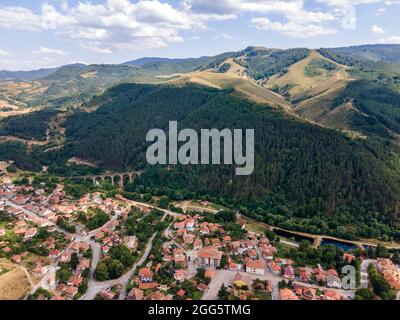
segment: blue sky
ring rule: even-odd
[[[145,56],[180,57],[195,57],[242,49],[249,45],[259,45],[276,48],[305,47],[313,48],[342,46],[373,43],[400,43],[400,0],[91,0],[34,0],[0,0],[0,69],[15,70],[28,70],[45,67],[52,67],[75,62],[92,63],[119,63]]]

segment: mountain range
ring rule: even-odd
[[[167,194],[172,199],[196,197],[209,199],[236,208],[251,217],[274,225],[311,232],[319,231],[343,237],[378,237],[388,239],[399,239],[400,193],[400,45],[366,45],[356,47],[312,49],[298,48],[284,50],[250,46],[242,51],[222,53],[216,56],[184,59],[144,58],[117,65],[73,65],[37,72],[0,83],[0,136],[8,137],[0,146],[0,159],[12,159],[22,169],[39,170],[43,164],[49,166],[49,172],[58,175],[70,175],[66,160],[75,155],[108,170],[146,169],[130,190],[144,190],[157,194]],[[177,120],[181,128],[254,128],[256,133],[256,162],[254,175],[247,177],[235,177],[233,166],[178,166],[171,168],[147,166],[144,155],[147,147],[145,137],[148,130],[156,127],[166,129],[170,120]]]

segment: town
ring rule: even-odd
[[[75,197],[67,193],[63,182],[49,176],[15,177],[4,171],[0,186],[0,299],[70,300],[314,300],[399,299],[400,278],[399,256],[397,251],[390,250],[379,244],[375,247],[342,249],[331,245],[316,247],[310,242],[283,238],[270,230],[257,228],[237,212],[225,209],[205,200],[169,202],[164,197],[140,195],[140,199],[128,199],[120,188],[111,194],[100,190]],[[354,288],[344,286],[342,270],[343,266],[353,266],[355,271]]]

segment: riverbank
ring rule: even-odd
[[[257,229],[261,231],[262,229],[277,232],[275,231],[280,231],[286,233],[286,235],[293,235],[294,238],[298,238],[311,241],[315,247],[319,247],[320,245],[324,245],[324,241],[330,243],[336,243],[339,245],[348,245],[356,247],[363,248],[370,246],[374,247],[380,244],[384,246],[389,249],[400,249],[400,243],[396,242],[379,241],[378,239],[367,239],[351,240],[343,239],[327,235],[321,235],[313,234],[305,232],[295,231],[289,230],[274,226],[269,225],[265,223],[257,221],[248,217],[239,214],[238,219],[250,224],[257,224]],[[288,239],[287,236],[282,238]]]

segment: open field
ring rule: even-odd
[[[280,75],[276,75],[270,78],[267,83],[267,87],[271,89],[274,87],[283,88],[287,87],[287,92],[292,100],[297,100],[302,98],[313,97],[325,93],[329,90],[334,90],[345,85],[348,81],[349,77],[346,71],[346,67],[335,63],[327,59],[317,52],[313,50],[308,57],[292,65],[286,73]],[[330,71],[320,68],[314,67],[318,72],[311,74],[307,72],[308,68],[314,63],[323,61],[334,65],[337,69]]]
[[[30,288],[30,283],[24,271],[15,265],[1,258],[0,263],[0,270],[4,270],[9,270],[1,275],[1,271],[0,272],[0,300],[17,300],[23,298]]]
[[[230,66],[229,70],[223,73],[218,72],[212,69],[188,73],[183,75],[177,79],[171,80],[172,83],[194,83],[219,89],[224,89],[233,88],[248,98],[259,103],[264,103],[274,107],[282,108],[288,111],[292,110],[292,105],[281,96],[270,90],[259,85],[253,80],[248,77],[247,76],[243,67],[237,64],[230,59],[228,59],[222,64],[227,64]]]

